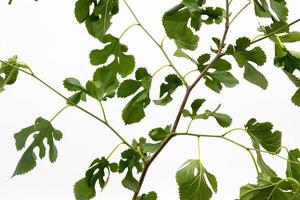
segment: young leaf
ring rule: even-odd
[[[19,71],[18,68],[23,66],[17,62],[17,56],[14,56],[10,58],[4,63],[5,62],[1,62],[0,67],[0,93],[3,91],[5,86],[7,85],[11,85],[15,83],[17,79]]]
[[[298,149],[293,149],[295,150],[290,150],[288,153],[288,159],[287,163],[286,176],[289,177],[296,179],[299,183],[300,181],[300,150]]]
[[[281,139],[282,133],[279,131],[273,131],[272,133],[273,125],[269,122],[262,122],[262,123],[255,121],[257,120],[253,118],[249,120],[245,126],[247,132],[252,139],[254,143],[261,145],[263,148],[272,153],[279,153],[278,150],[280,149],[281,145]]]
[[[167,126],[163,129],[164,128],[156,128],[151,130],[149,134],[150,138],[154,141],[162,141],[167,138],[170,134],[171,126],[169,126],[171,125]]]
[[[138,196],[137,200],[157,200],[157,194],[154,192],[152,191],[147,194],[142,194],[139,198]]]
[[[132,149],[128,149],[121,154],[122,158],[119,163],[119,173],[123,173],[127,168],[127,172],[125,177],[122,181],[123,186],[128,189],[134,191],[134,192],[137,191],[139,185],[137,180],[136,179],[133,175],[133,171],[134,167],[137,171],[137,172],[141,172],[143,168],[143,165],[140,160],[141,160],[139,153]]]
[[[72,91],[80,91],[85,88],[81,85],[81,84],[79,80],[71,77],[70,78],[66,78],[63,83],[64,86],[67,90]]]
[[[57,157],[57,149],[54,143],[54,139],[58,141],[62,138],[62,133],[58,130],[53,127],[50,122],[40,117],[36,119],[36,120],[34,125],[23,129],[19,132],[14,135],[17,150],[20,150],[24,148],[27,140],[30,135],[33,135],[33,141],[27,149],[26,149],[17,165],[17,166],[12,176],[24,174],[28,172],[33,169],[36,165],[36,160],[37,158],[34,152],[34,148],[39,148],[39,156],[41,159],[45,157],[46,153],[46,148],[43,142],[45,139],[49,147],[49,158],[52,163],[56,161]]]
[[[162,98],[158,100],[154,100],[154,103],[157,105],[165,105],[172,101],[172,97],[171,96],[177,88],[183,85],[182,81],[180,79],[177,75],[173,74],[169,74],[165,79],[165,82],[167,83],[162,83],[160,87],[160,98]]]
[[[177,170],[176,176],[176,180],[178,184],[179,188],[179,192],[180,200],[188,200],[192,199],[197,200],[208,200],[211,198],[212,194],[212,188],[216,193],[217,189],[217,183],[216,178],[205,169],[200,162],[200,160],[188,160],[178,172]]]
[[[95,197],[96,193],[95,189],[93,187],[89,187],[87,183],[86,178],[84,178],[75,183],[74,187],[74,191],[75,199],[78,200],[89,200]]]
[[[192,114],[197,114],[198,111],[203,104],[206,100],[204,99],[196,99],[196,101],[195,99],[191,105],[192,110]]]
[[[251,64],[247,63],[245,63],[244,67],[245,69],[244,74],[244,78],[251,83],[252,83],[262,88],[263,89],[267,89],[268,83],[268,82],[264,75],[253,67]]]
[[[221,113],[217,113],[211,112],[213,113],[207,114],[215,118],[217,122],[221,127],[226,128],[224,127],[228,127],[230,126],[232,122],[232,118],[229,115]]]

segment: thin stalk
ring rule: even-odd
[[[99,102],[101,109],[102,113],[105,123],[108,123],[107,116],[106,118],[106,113],[104,107],[101,100],[100,102],[99,100]]]
[[[69,105],[67,105],[65,106],[58,111],[51,119],[50,122],[54,121],[54,119],[56,119],[65,109],[69,107]]]
[[[249,154],[255,166],[257,174],[259,174],[260,173],[258,165],[254,156],[252,152],[250,151],[252,150],[247,149],[247,151]]]
[[[94,118],[109,128],[120,140],[130,148],[132,148],[130,144],[115,130],[112,126],[92,113],[77,105],[75,105],[73,106],[80,110]],[[16,68],[20,71],[30,76],[35,79],[42,84],[55,93],[59,96],[67,101],[69,99],[66,97],[51,86],[41,79],[35,75],[28,72],[22,69],[18,68]],[[2,62],[9,65],[13,67],[16,67],[8,63],[0,60],[0,62]]]
[[[258,39],[252,41],[251,44],[253,44],[263,40],[270,37],[279,32],[282,30],[283,30],[299,22],[300,20],[300,18],[292,22],[291,23],[281,27],[278,29]]]
[[[229,130],[225,132],[222,136],[224,137],[230,133],[236,131],[244,131],[245,133],[246,130],[242,128],[235,128],[230,130]]]
[[[119,40],[123,38],[122,37],[127,33],[128,29],[129,31],[132,27],[137,26],[141,26],[139,24],[135,23],[136,24],[132,24],[126,28],[120,36],[119,35]]]
[[[195,70],[192,70],[188,72],[184,75],[184,79],[185,78],[189,75],[194,72],[198,72],[200,70],[196,69],[193,69]]]
[[[232,19],[229,23],[231,25],[242,12],[251,4],[251,2],[250,0],[247,4],[242,7],[239,11]]]
[[[165,64],[167,65],[164,65],[160,67],[153,73],[152,78],[158,74],[162,69],[169,67],[171,67],[171,65],[169,64]]]
[[[198,151],[198,160],[200,161],[201,160],[200,157],[201,159],[200,146],[200,137],[197,137],[197,145],[198,149],[197,147]]]
[[[124,144],[123,142],[121,143],[120,143],[114,147],[114,149],[110,152],[106,158],[108,160],[115,152],[120,146]]]
[[[194,119],[190,120],[190,121],[187,127],[186,133],[188,133],[192,124],[193,120]]]
[[[165,50],[162,47],[159,43],[141,23],[137,16],[136,15],[133,11],[129,4],[128,4],[126,0],[124,0],[124,2],[126,6],[129,10],[132,15],[136,21],[142,29],[150,38],[158,47],[161,51],[169,63],[170,65],[176,73],[180,78],[186,87],[188,87],[188,83],[186,82],[181,74],[175,66]]]

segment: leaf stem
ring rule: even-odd
[[[270,37],[279,32],[299,22],[300,20],[300,18],[292,22],[291,23],[281,27],[274,31],[266,35],[265,35],[262,37],[252,41],[251,44],[253,44],[263,40]]]
[[[250,149],[247,149],[247,151],[249,154],[254,164],[257,174],[259,174],[260,173],[258,165],[254,156]]]
[[[106,158],[108,160],[115,152],[120,146],[124,144],[122,141],[121,143],[120,143],[114,147],[114,149],[110,152]]]
[[[163,48],[150,33],[141,23],[137,16],[136,15],[133,11],[129,4],[128,4],[126,0],[123,0],[126,6],[129,10],[132,15],[136,21],[142,29],[150,38],[158,47],[161,51],[169,63],[170,65],[176,73],[180,78],[186,87],[188,87],[188,83],[185,80],[172,61],[165,50]]]
[[[141,26],[137,23],[133,24],[132,24],[127,27],[122,33],[119,37],[119,40],[123,39],[122,38],[127,32],[129,30],[135,26]]]
[[[184,75],[184,79],[185,78],[189,75],[194,72],[198,72],[200,70],[196,69],[193,69],[195,70],[192,70],[188,72]]]
[[[53,120],[56,119],[58,115],[59,116],[65,109],[69,107],[69,105],[67,105],[65,106],[58,111],[51,119],[50,122],[51,122],[55,121]]]
[[[197,145],[198,149],[197,147],[198,151],[198,158],[199,162],[201,161],[200,157],[201,159],[200,148],[200,137],[197,137]]]
[[[167,65],[164,65],[160,67],[153,73],[152,78],[158,74],[162,69],[169,67],[171,67],[171,65],[169,64],[165,64]]]
[[[188,125],[186,132],[187,134],[189,132],[191,125],[193,121],[193,119],[191,119]]]
[[[248,3],[242,7],[239,11],[232,19],[229,23],[231,25],[242,12],[251,4],[251,0],[248,0]]]
[[[98,117],[92,113],[77,105],[74,105],[74,107],[75,107],[87,114],[94,118],[109,128],[120,140],[130,148],[132,148],[130,144],[114,129],[111,125]],[[18,68],[18,70],[30,76],[35,79],[42,84],[55,93],[59,96],[67,101],[69,99],[66,97],[51,86],[41,79],[35,75],[28,72],[22,69]],[[9,65],[13,67],[16,67],[8,63],[0,60],[0,62],[2,62]]]
[[[100,102],[99,100],[99,102],[101,109],[102,113],[105,123],[108,123],[107,116],[106,118],[106,113],[104,107],[101,100]]]

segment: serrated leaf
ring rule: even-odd
[[[118,97],[120,97],[124,98],[129,96],[133,94],[142,86],[141,83],[141,82],[130,79],[128,80],[126,80],[120,84],[120,85],[117,92]]]
[[[279,153],[278,150],[280,149],[281,145],[281,139],[282,133],[279,131],[272,131],[273,127],[273,125],[269,122],[261,122],[263,123],[257,122],[254,118],[249,120],[245,126],[247,132],[252,139],[254,143],[256,143],[262,146],[263,148],[272,153]]]
[[[300,106],[300,87],[293,96],[292,99],[292,101],[295,105]]]
[[[74,191],[75,199],[78,200],[89,200],[95,197],[96,193],[95,189],[88,186],[87,182],[85,178],[82,179],[75,183],[74,187]]]
[[[251,62],[252,62],[258,65],[259,66],[263,65],[266,61],[266,55],[263,50],[259,47],[254,47],[253,49],[247,50],[250,46],[251,45],[251,41],[249,38],[243,37],[236,40],[236,45],[233,47],[231,44],[228,48],[226,52],[230,55],[234,55],[233,56],[240,67],[244,66],[246,63]]]
[[[291,43],[300,41],[300,32],[298,32],[294,31],[294,32],[287,33],[283,35],[280,35],[279,37],[281,42],[284,43]]]
[[[78,22],[81,23],[85,21],[89,16],[89,10],[91,2],[90,0],[78,0],[75,5],[75,16]]]
[[[180,200],[188,200],[192,199],[197,200],[208,200],[212,197],[212,192],[211,188],[213,188],[216,192],[217,190],[217,183],[215,178],[212,174],[208,173],[206,169],[204,168],[200,162],[200,160],[188,160],[178,172],[177,170],[176,176],[176,180],[178,184],[179,188],[179,192]]]
[[[247,63],[244,66],[245,69],[244,74],[244,78],[251,83],[252,83],[258,86],[263,89],[267,89],[268,85],[268,82],[264,75],[253,67],[251,64]]]
[[[147,194],[142,194],[139,198],[138,196],[137,200],[157,200],[157,194],[154,192],[152,191]]]
[[[270,13],[268,4],[266,0],[255,0],[253,1],[254,5],[255,11],[256,16],[261,17],[267,18],[271,17],[271,13]]]
[[[148,72],[146,68],[138,68],[135,73],[135,77],[137,81],[139,81],[145,78],[151,78],[151,76]]]
[[[36,160],[37,158],[34,152],[34,148],[39,148],[39,156],[42,160],[46,153],[46,148],[43,142],[45,139],[49,147],[49,159],[52,163],[56,161],[57,155],[57,149],[54,143],[54,139],[58,141],[62,138],[62,133],[58,130],[53,127],[50,122],[40,117],[36,119],[36,120],[34,125],[23,129],[19,132],[14,135],[16,143],[17,150],[21,150],[25,147],[28,137],[33,134],[33,141],[27,149],[26,149],[18,163],[16,168],[12,176],[24,174],[33,169],[36,165]]]

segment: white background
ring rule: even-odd
[[[15,150],[13,134],[23,128],[33,124],[35,119],[40,116],[49,119],[65,104],[64,100],[28,76],[20,74],[17,83],[0,94],[0,200],[30,200],[47,199],[63,200],[74,199],[72,189],[75,182],[84,176],[84,172],[94,158],[107,155],[119,141],[106,127],[75,108],[68,109],[54,121],[54,126],[64,132],[63,140],[57,143],[59,154],[56,164],[50,164],[47,157],[39,162],[35,169],[26,175],[10,178],[22,153]],[[61,84],[65,77],[76,77],[83,83],[91,77],[95,67],[90,65],[88,56],[91,49],[103,47],[98,41],[89,36],[84,26],[77,23],[73,14],[74,0],[41,0],[37,2],[30,0],[16,0],[11,7],[3,0],[0,4],[0,58],[5,59],[17,54],[21,61],[28,63],[37,75],[63,93],[69,95]],[[255,117],[260,121],[272,121],[275,127],[283,132],[283,145],[293,149],[300,146],[299,122],[300,110],[289,101],[296,89],[284,75],[281,70],[273,66],[273,48],[270,42],[264,41],[259,43],[267,53],[269,61],[261,70],[269,81],[269,88],[265,91],[243,80],[242,75],[243,71],[234,64],[232,72],[241,82],[235,89],[224,89],[220,96],[204,87],[202,82],[192,94],[192,98],[207,98],[206,109],[213,109],[222,102],[221,111],[230,115],[234,119],[232,127],[242,127],[248,119]],[[203,138],[201,142],[201,156],[205,167],[217,177],[219,185],[218,194],[212,199],[221,200],[231,200],[238,197],[239,187],[250,182],[255,182],[256,172],[249,156],[244,150],[220,140]],[[156,190],[161,200],[171,200],[178,199],[175,172],[182,163],[188,159],[196,157],[197,148],[195,139],[179,137],[173,140],[153,164],[150,169],[142,189],[144,192]],[[141,123],[124,127],[120,113],[128,99],[115,99],[104,103],[110,122],[129,140],[147,135],[150,129],[172,123],[185,90],[182,88],[174,94],[174,101],[164,108],[152,105],[147,108],[147,117]],[[129,46],[129,53],[135,55],[137,67],[144,66],[152,73],[159,67],[167,63],[159,50],[142,30],[135,27],[124,36],[122,42]],[[128,0],[143,23],[158,41],[164,37],[164,31],[161,24],[161,14],[178,2],[164,1]],[[233,43],[238,36],[256,37],[257,33],[258,19],[254,17],[252,5],[232,26],[227,41]],[[120,183],[123,175],[113,175],[109,184],[102,193],[98,192],[96,199],[120,200],[131,199],[132,193],[124,189]],[[216,28],[204,26],[200,32],[200,48],[192,55],[196,58],[211,46],[210,37],[214,36],[221,37],[223,26]],[[116,35],[120,35],[124,29],[135,21],[122,2],[120,14],[114,18],[111,32]],[[217,134],[226,131],[218,126],[214,120],[196,121],[192,127],[192,132],[199,133]],[[280,176],[284,176],[285,160],[267,157],[267,161],[278,171]],[[155,80],[151,98],[157,98],[159,85],[170,71],[164,70]],[[174,61],[181,72],[185,72],[193,68],[193,64],[174,57]],[[290,21],[299,18],[297,1],[288,1],[290,9]],[[91,100],[82,106],[101,117],[99,105]],[[248,138],[237,131],[230,137],[250,146]],[[166,46],[171,56],[174,51],[173,41],[167,41]],[[234,1],[233,12],[246,3],[246,1]],[[188,120],[182,119],[178,130],[185,130]],[[300,25],[294,25],[292,30],[300,30]],[[210,0],[211,3],[218,2],[222,5],[223,1]],[[190,77],[190,82],[195,78],[195,74]],[[118,153],[112,159],[118,160]],[[300,49],[293,45],[294,50]]]

